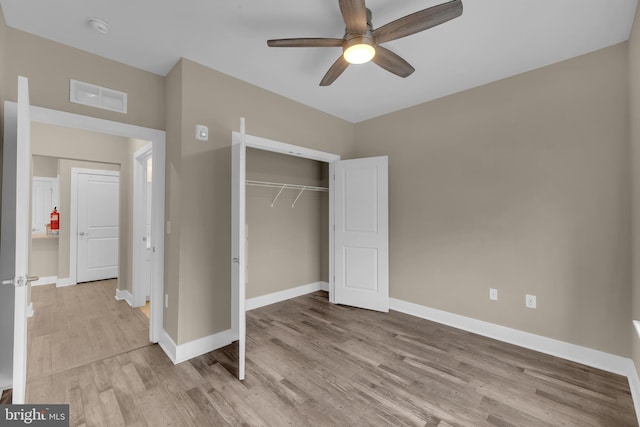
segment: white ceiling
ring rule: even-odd
[[[464,0],[464,15],[442,25],[414,35],[383,44],[412,64],[417,70],[406,80],[391,74],[371,63],[351,66],[329,87],[317,86],[327,69],[341,55],[341,48],[268,48],[266,39],[298,37],[343,37],[344,27],[337,0],[300,1],[296,0],[68,0],[61,2],[46,0],[0,0],[7,24],[12,27],[165,76],[179,58],[184,57],[351,122],[358,122],[573,57],[628,40],[638,0]],[[408,14],[445,2],[441,0],[367,0],[367,7],[372,10],[374,28]],[[111,30],[106,36],[92,30],[88,24],[89,17],[100,17],[109,23]]]

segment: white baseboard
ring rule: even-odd
[[[60,287],[76,285],[78,283],[76,283],[70,278],[63,278],[61,279],[57,279],[56,283],[56,287]]]
[[[56,284],[58,279],[57,276],[47,276],[43,277],[40,277],[39,280],[31,282],[31,286],[39,286],[52,284]]]
[[[177,345],[169,335],[163,330],[160,337],[159,344],[175,365],[201,355],[218,349],[230,344],[238,338],[230,329],[212,335],[182,344]]]
[[[631,359],[545,337],[459,315],[396,299],[390,297],[390,309],[425,319],[505,342],[586,365],[628,377]]]
[[[118,300],[124,300],[132,307],[134,307],[133,302],[133,297],[131,293],[127,290],[124,290],[116,289],[115,299]]]
[[[27,307],[27,316],[28,318],[33,316],[34,314],[33,302],[31,302]]]
[[[245,306],[246,311],[248,311],[272,304],[321,290],[328,291],[330,285],[326,282],[316,282],[309,284],[300,286],[284,290],[261,296],[246,299]]]

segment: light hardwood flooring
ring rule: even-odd
[[[132,308],[124,301],[115,301],[117,281],[113,279],[57,288],[53,285],[32,287],[31,294],[35,313],[28,321],[28,350],[27,371],[28,379],[36,378],[80,366],[150,344],[149,339],[149,321],[140,310]]]
[[[385,314],[329,304],[323,291],[248,312],[247,372],[245,382],[235,380],[236,346],[232,345],[174,366],[157,345],[147,346],[32,380],[28,384],[28,400],[34,403],[70,403],[71,425],[202,426],[244,425],[299,426],[402,426],[636,426],[636,419],[626,378],[395,312]]]

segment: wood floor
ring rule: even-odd
[[[57,288],[53,285],[32,287],[31,294],[34,307],[34,315],[28,321],[28,348],[27,373],[28,379],[32,379],[80,366],[150,344],[149,339],[149,320],[137,309],[133,309],[124,301],[115,301],[117,281],[113,279]]]
[[[403,426],[637,426],[629,388],[625,378],[395,312],[384,314],[328,304],[326,292],[319,292],[248,312],[247,378],[243,383],[235,380],[236,354],[233,345],[174,366],[157,345],[147,346],[28,381],[28,400],[33,403],[70,403],[71,425],[202,426],[244,425],[249,426]]]

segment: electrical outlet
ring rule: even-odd
[[[490,300],[498,300],[498,293],[497,289],[493,288],[490,288],[489,291],[489,296]]]
[[[169,298],[168,294],[165,294],[165,303],[164,301],[165,308],[168,308],[169,302]]]
[[[525,305],[527,308],[531,308],[535,309],[536,307],[536,296],[534,295],[525,294]]]

